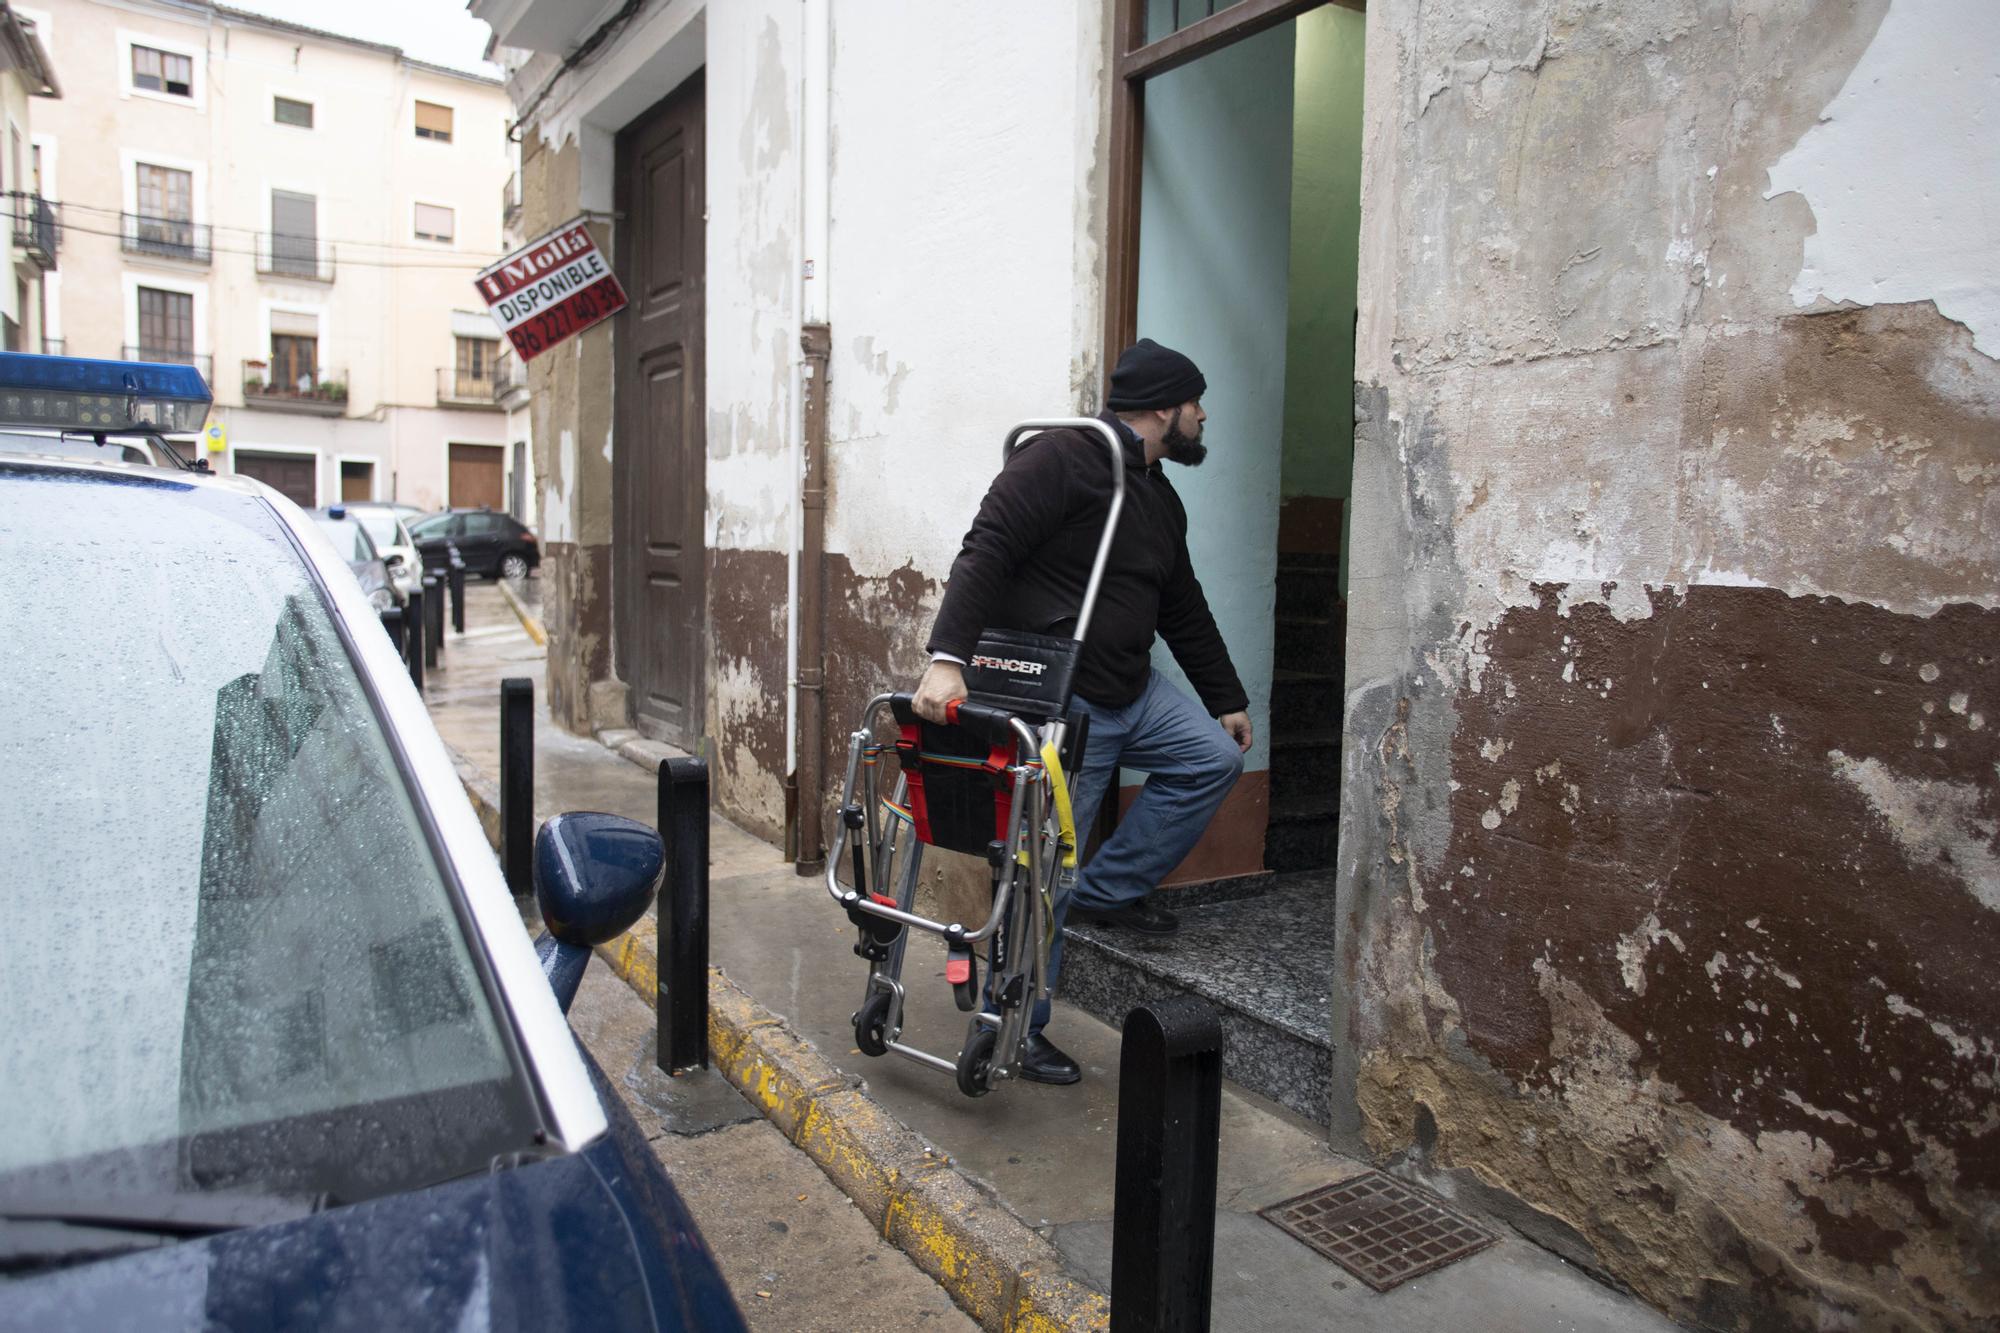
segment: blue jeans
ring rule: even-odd
[[[1114,910],[1141,901],[1193,848],[1242,771],[1242,755],[1234,739],[1201,706],[1153,671],[1140,697],[1124,709],[1102,708],[1078,697],[1075,701],[1090,717],[1082,770],[1068,775],[1075,825],[1080,839],[1087,837],[1100,805],[1122,767],[1141,769],[1149,775],[1132,807],[1081,872],[1071,893],[1058,897],[1054,905],[1055,929],[1048,962],[1051,994],[1059,977],[1063,946],[1062,930],[1073,903],[1087,910]],[[1038,1034],[1050,1019],[1050,1004],[1044,1000],[1035,1007],[1029,1030]]]

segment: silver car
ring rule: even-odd
[[[392,569],[377,546],[366,524],[340,504],[310,511],[314,524],[354,574],[371,606],[378,613],[400,606],[406,601],[406,596],[394,582]]]
[[[390,580],[396,590],[398,603],[406,603],[410,595],[420,589],[423,576],[423,567],[416,544],[405,523],[406,517],[412,519],[420,512],[412,508],[406,514],[403,507],[384,502],[354,502],[345,505],[346,512],[365,527],[388,569]]]

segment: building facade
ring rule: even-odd
[[[194,0],[66,0],[32,14],[48,48],[75,63],[79,92],[36,123],[43,193],[59,201],[66,266],[51,284],[44,324],[68,354],[191,362],[210,380],[221,435],[207,442],[213,467],[256,475],[305,505],[359,499],[508,506],[514,494],[499,339],[472,286],[472,275],[502,252],[502,187],[510,172],[509,100],[496,77],[419,63],[397,50]]]
[[[831,754],[867,695],[914,682],[945,576],[1011,422],[1096,409],[1108,356],[1138,333],[1187,349],[1207,371],[1210,461],[1174,479],[1190,511],[1193,558],[1249,690],[1260,741],[1232,803],[1178,879],[1238,879],[1317,864],[1324,920],[1269,944],[1323,1036],[1300,1103],[1340,1146],[1417,1171],[1694,1325],[1727,1329],[1985,1327],[2000,1311],[2000,1125],[1994,1114],[2000,936],[2000,159],[1986,124],[2000,32],[1975,0],[1584,7],[1468,0],[1402,5],[1069,3],[1022,7],[655,0],[599,29],[556,0],[473,0],[507,56],[522,120],[527,233],[588,217],[634,304],[531,365],[554,715],[575,730],[632,725],[708,753],[722,809],[812,863],[821,844]]]
[[[0,285],[0,347],[12,351],[49,351],[45,323],[47,278],[57,270],[61,236],[54,210],[43,189],[41,153],[36,133],[36,112],[62,96],[52,60],[33,19],[0,2],[0,114],[5,114],[4,141],[0,141],[0,198],[4,198],[10,226],[6,244],[11,281]]]

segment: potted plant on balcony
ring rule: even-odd
[[[244,360],[244,393],[249,394],[261,394],[266,390],[268,363],[260,359]]]

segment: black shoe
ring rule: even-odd
[[[1084,923],[1129,929],[1142,934],[1157,936],[1168,936],[1176,933],[1180,925],[1178,917],[1169,911],[1151,906],[1145,899],[1111,911],[1100,911],[1079,907],[1074,910],[1074,916]]]
[[[1081,1080],[1081,1070],[1077,1063],[1041,1034],[1030,1034],[1026,1041],[1021,1058],[1020,1076],[1026,1080],[1055,1085],[1071,1085]]]

